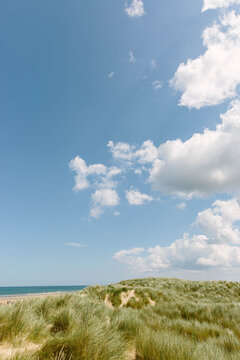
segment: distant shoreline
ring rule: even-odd
[[[85,288],[87,286],[85,285],[78,285],[66,286],[62,285],[64,286],[29,286],[9,287],[0,287],[0,298],[4,297],[10,297],[23,296],[33,294],[38,294],[66,292],[79,291]]]
[[[1,295],[0,298],[0,305],[9,304],[13,303],[20,300],[32,298],[45,298],[49,296],[55,296],[68,293],[69,292],[63,292],[59,291],[57,292],[39,293],[30,294],[8,295]]]
[[[69,287],[65,286],[67,287],[59,287],[59,290],[55,291],[47,291],[31,292],[31,287],[29,287],[29,292],[24,293],[0,294],[0,305],[6,304],[10,304],[20,300],[35,298],[45,298],[49,296],[55,296],[63,294],[72,293],[78,291],[80,291],[86,287],[87,286],[75,286]],[[26,287],[23,288],[26,289]]]

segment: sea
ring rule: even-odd
[[[87,286],[83,286],[79,285],[81,286],[41,286],[13,287],[0,287],[0,297],[9,296],[19,295],[36,294],[44,293],[61,292],[72,292],[81,290],[85,288]]]

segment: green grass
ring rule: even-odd
[[[172,279],[156,279],[150,278],[125,281],[113,285],[89,287],[80,292],[41,299],[26,300],[10,305],[0,305],[0,359],[15,360],[191,360],[240,360],[240,283],[222,282],[197,282]],[[124,306],[120,308],[123,293],[129,294],[133,290],[135,295]],[[3,347],[16,347],[19,351],[6,357],[2,351]],[[107,294],[112,307],[107,306],[104,302]],[[24,346],[29,346],[26,350],[20,351]]]

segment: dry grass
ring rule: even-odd
[[[228,282],[195,282],[170,279],[154,279],[150,278],[125,281],[114,285],[89,287],[78,293],[40,299],[29,299],[13,304],[0,306],[0,359],[5,360],[182,360],[240,360],[240,284]]]

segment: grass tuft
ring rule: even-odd
[[[95,286],[87,288],[80,292],[43,299],[39,298],[21,301],[11,305],[0,306],[0,359],[7,360],[200,360],[240,360],[240,284],[231,282],[197,282],[172,279],[159,279],[149,278],[124,281],[117,284],[106,286]],[[105,301],[106,295],[113,307],[108,307]]]

